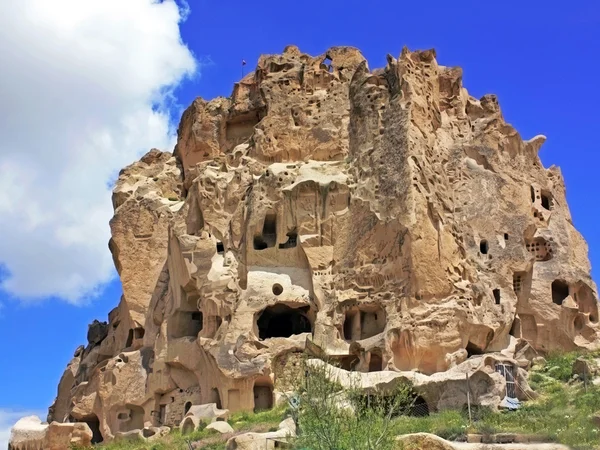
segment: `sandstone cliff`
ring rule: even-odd
[[[306,347],[355,372],[418,371],[421,378],[451,370],[475,355],[504,351],[510,358],[524,345],[540,353],[557,349],[598,348],[598,304],[584,240],[573,226],[566,201],[564,182],[558,167],[543,168],[537,153],[546,138],[540,135],[526,141],[504,120],[495,95],[474,99],[461,84],[462,69],[439,66],[433,50],[414,52],[404,49],[397,59],[389,55],[385,69],[370,70],[364,57],[354,48],[336,47],[315,58],[290,45],[281,55],[261,56],[255,71],[236,83],[230,98],[198,99],[183,113],[174,155],[154,150],[121,172],[113,196],[112,238],[109,245],[123,285],[123,297],[106,322],[91,324],[87,347],[78,348],[60,383],[48,420],[88,422],[96,441],[145,426],[178,425],[191,405],[214,403],[231,411],[272,407],[281,379]],[[442,408],[445,403],[434,396],[425,399],[431,409]]]

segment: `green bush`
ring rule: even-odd
[[[304,385],[300,389],[300,408],[298,413],[299,435],[295,448],[308,448],[312,450],[390,450],[394,448],[396,435],[392,429],[392,418],[403,412],[414,403],[415,396],[409,383],[400,384],[393,393],[386,395],[375,393],[367,395],[356,389],[343,390],[341,385],[331,380],[332,374],[329,368],[325,367],[306,367],[307,375]]]
[[[572,367],[575,360],[578,356],[577,352],[561,353],[555,352],[548,355],[546,359],[546,363],[541,370],[545,374],[559,381],[566,382],[570,380],[572,375]]]

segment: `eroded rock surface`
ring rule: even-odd
[[[544,136],[525,140],[504,120],[495,95],[474,99],[462,85],[462,70],[438,65],[433,50],[412,52],[404,48],[398,58],[388,56],[386,67],[372,71],[358,49],[338,46],[315,58],[290,45],[281,55],[262,56],[255,71],[235,84],[231,98],[197,99],[183,114],[174,155],[154,150],[121,172],[114,192],[111,249],[124,288],[120,303],[108,316],[108,326],[96,322],[90,330],[88,346],[79,348],[65,372],[48,420],[87,422],[96,441],[150,426],[178,426],[192,405],[210,404],[232,411],[272,408],[275,390],[284,390],[282,374],[291,373],[305,347],[358,372],[413,371],[434,379],[474,355],[492,352],[538,356],[548,351],[599,348],[597,290],[591,278],[586,242],[572,225],[560,169],[543,167],[538,156]],[[497,396],[494,374],[481,372],[482,382]],[[444,405],[438,402],[428,406],[432,411]]]

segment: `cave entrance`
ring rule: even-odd
[[[424,417],[429,416],[430,412],[429,413],[429,408],[427,402],[421,396],[417,396],[414,400],[409,410],[408,415],[416,417]]]
[[[385,311],[381,308],[376,308],[362,309],[355,307],[346,311],[343,327],[344,337],[346,341],[355,341],[369,338],[383,332],[385,328],[386,320]]]
[[[282,249],[293,248],[297,246],[297,234],[296,230],[291,232],[287,233],[288,240],[284,243],[283,244],[279,244],[279,248]]]
[[[143,339],[145,332],[144,328],[142,327],[135,327],[137,328],[129,329],[128,336],[126,343],[126,348],[127,348],[131,347],[134,343],[136,341]]]
[[[82,421],[89,426],[92,432],[92,439],[90,443],[95,444],[103,442],[103,438],[100,429],[100,422],[97,416],[94,414]]]
[[[199,311],[178,311],[173,314],[169,320],[169,334],[171,338],[191,337],[196,338],[198,334],[203,328],[203,314]]]
[[[196,338],[204,326],[204,320],[203,313],[198,308],[199,294],[192,292],[187,292],[181,287],[180,294],[180,303],[174,313],[172,313],[168,319],[168,337],[175,338],[191,337]]]
[[[158,422],[159,420],[159,426],[165,425],[166,419],[166,406],[165,404],[161,404],[160,406],[159,404],[159,417]]]
[[[215,403],[217,408],[221,410],[221,400],[219,392],[217,388],[212,388],[210,394],[210,399],[209,403]]]
[[[579,312],[589,314],[589,320],[594,323],[598,323],[598,303],[595,297],[594,291],[586,284],[580,281],[578,284],[577,290],[574,295],[576,303],[578,304]]]
[[[494,289],[493,291],[493,295],[495,302],[496,305],[499,305],[501,302],[501,293],[500,289]]]
[[[272,409],[273,405],[273,388],[270,384],[262,383],[260,384],[255,384],[253,391],[254,395],[254,412]]]
[[[371,372],[383,371],[383,360],[382,356],[380,352],[371,352],[370,355],[369,363],[369,367],[368,371]]]
[[[312,323],[306,314],[310,306],[295,309],[283,304],[278,304],[265,308],[259,315],[257,322],[259,337],[262,340],[277,337],[288,337],[299,334],[312,332]]]
[[[356,367],[360,361],[358,357],[354,355],[346,355],[336,358],[332,357],[332,361],[340,368],[347,371],[354,371]]]
[[[250,138],[254,132],[254,127],[260,122],[260,112],[255,110],[244,114],[239,115],[226,121],[225,130],[226,139],[234,144],[238,144],[243,142]]]
[[[541,192],[541,203],[543,208],[547,210],[551,210],[553,205],[552,199],[552,195],[549,191],[543,190]]]
[[[133,405],[127,405],[126,407],[127,409],[118,413],[117,418],[120,422],[119,427],[120,431],[125,432],[137,429],[144,429],[144,410],[141,406]]]
[[[487,240],[481,240],[480,243],[480,253],[483,254],[487,254],[489,250],[489,245]]]
[[[470,341],[467,344],[466,348],[465,348],[467,352],[467,359],[471,357],[476,355],[480,355],[484,354],[484,350],[482,349],[477,345]]]
[[[262,234],[254,237],[254,250],[262,250],[267,248],[274,247],[276,242],[277,236],[277,217],[275,213],[268,213],[265,217],[263,227]]]
[[[554,280],[551,286],[552,292],[552,302],[560,306],[563,302],[569,295],[569,285],[565,281],[561,280]]]

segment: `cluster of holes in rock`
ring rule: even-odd
[[[536,238],[531,241],[526,242],[526,247],[527,251],[534,255],[536,261],[542,262],[551,260],[553,256],[553,249],[551,243],[542,238]]]
[[[317,276],[329,275],[330,273],[326,271],[316,271],[315,270],[314,275]]]
[[[292,308],[284,304],[279,303],[262,310],[258,315],[257,324],[260,341],[261,340],[278,337],[286,338],[303,333],[312,333],[312,323],[307,314],[310,307],[306,306],[299,308]]]
[[[516,295],[520,294],[522,290],[522,282],[523,284],[522,276],[519,274],[513,274],[513,290]]]

